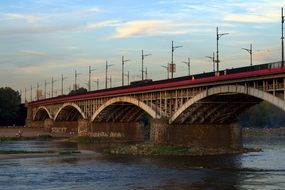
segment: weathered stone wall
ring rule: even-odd
[[[234,149],[242,147],[241,133],[241,129],[239,125],[234,124],[228,125],[178,125],[173,124],[171,125],[167,123],[167,120],[160,119],[158,120],[151,120],[151,133],[150,137],[152,143],[157,144],[179,145],[197,148],[214,149]]]
[[[141,123],[135,122],[127,123],[123,123],[117,122],[119,123],[108,122],[110,123],[92,123],[92,127],[90,132],[89,135],[93,137],[103,138],[116,139],[127,141],[143,141],[144,137],[143,131],[142,128],[143,127]]]

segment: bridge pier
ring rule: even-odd
[[[51,132],[52,128],[53,126],[54,128],[54,121],[52,119],[48,118],[44,120],[43,125],[44,129],[48,132]]]
[[[85,119],[79,119],[78,122],[78,135],[81,136],[86,136],[88,135],[90,131],[90,127],[91,125],[89,120]]]
[[[191,124],[192,125],[182,124],[168,124],[168,120],[164,119],[153,119],[151,122],[151,130],[150,139],[153,144],[161,144],[179,146],[185,146],[194,148],[209,149],[218,149],[229,150],[238,149],[242,147],[241,131],[241,127],[237,124],[229,124],[225,125],[217,124],[201,124],[197,125]]]
[[[109,140],[130,141],[143,141],[144,139],[143,126],[140,122],[93,122],[91,126],[91,130],[88,134],[93,137],[98,138]]]

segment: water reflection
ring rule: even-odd
[[[0,150],[6,149],[23,150],[55,150],[59,151],[68,150],[81,150],[81,154],[60,155],[37,158],[0,159],[0,181],[1,189],[100,189],[210,189],[281,189],[285,188],[285,166],[284,162],[285,152],[285,140],[281,138],[275,139],[259,139],[246,139],[244,143],[248,146],[263,148],[263,152],[238,155],[208,156],[198,157],[145,157],[123,156],[114,156],[106,155],[101,153],[103,149],[111,144],[81,145],[73,143],[58,141],[46,142],[42,141],[10,142],[0,143]]]

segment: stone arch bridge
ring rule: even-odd
[[[131,140],[142,140],[144,136],[142,129],[147,120],[149,120],[150,132],[150,141],[154,143],[171,144],[191,146],[196,146],[208,148],[238,148],[242,146],[241,139],[241,130],[240,126],[236,124],[238,116],[247,109],[263,101],[266,101],[285,111],[285,95],[284,91],[285,81],[285,70],[281,68],[258,71],[245,72],[236,74],[221,74],[202,78],[186,77],[164,81],[158,81],[143,85],[119,87],[110,89],[96,91],[85,94],[74,96],[65,96],[31,102],[27,104],[28,110],[26,125],[30,127],[44,127],[50,131],[57,132],[64,128],[66,132],[82,135],[87,135],[100,138],[105,138]]]

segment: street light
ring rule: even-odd
[[[61,95],[63,95],[63,83],[66,78],[67,80],[67,77],[64,77],[62,73],[61,82]]]
[[[215,61],[216,63],[215,58],[215,54],[213,51],[213,56],[204,56],[207,58],[211,59],[213,64],[213,72],[215,72]]]
[[[92,71],[95,71],[97,69],[91,69],[91,66],[89,66],[89,74],[88,87],[88,91],[91,91],[91,77]]]
[[[39,99],[39,87],[41,86],[38,82],[37,84],[37,88],[36,95],[38,101]]]
[[[174,46],[173,42],[172,40],[171,54],[172,52],[171,57],[171,69],[170,70],[171,74],[171,78],[173,78],[174,66],[173,58],[174,50],[178,48],[182,47],[184,46]]]
[[[252,66],[252,55],[253,53],[252,48],[252,44],[250,44],[250,48],[249,49],[245,48],[241,48],[246,51],[250,54],[250,66]]]
[[[153,54],[144,54],[143,49],[142,52],[142,80],[144,80],[144,58],[151,55]]]
[[[83,73],[77,73],[77,70],[75,70],[75,85],[74,90],[77,90],[77,80],[78,76],[82,74]]]
[[[92,81],[96,83],[97,88],[95,89],[99,90],[99,79],[95,80],[97,81]]]
[[[188,76],[190,76],[190,59],[189,57],[187,63],[186,61],[182,61],[182,63],[185,63],[187,65],[188,69]]]
[[[125,60],[123,55],[122,57],[122,86],[124,86],[124,64],[129,61],[131,61],[129,59]]]
[[[51,97],[53,97],[53,91],[54,93],[53,87],[55,82],[59,80],[54,80],[52,76],[51,85],[52,90],[51,95],[52,93]]]
[[[30,101],[32,101],[32,92],[35,87],[34,88],[31,84],[30,89]]]
[[[162,65],[161,67],[165,68],[167,72],[167,79],[169,79],[169,62],[167,66]]]
[[[283,6],[281,9],[281,41],[282,55],[282,61],[281,66],[284,67],[284,19],[283,10]]]
[[[218,26],[216,29],[216,33],[217,47],[217,53],[216,51],[217,55],[217,60],[216,58],[217,66],[217,72],[219,72],[219,62],[220,64],[219,55],[219,44],[218,43],[220,38],[225,35],[228,35],[230,33],[219,33],[218,30]]]
[[[105,75],[105,88],[107,89],[108,88],[107,83],[108,85],[108,68],[114,65],[112,64],[108,64],[107,60],[106,62]]]
[[[46,93],[47,95],[46,88],[48,84],[51,84],[45,80],[44,85],[44,91],[45,89],[44,95],[45,93],[44,97],[46,100]]]
[[[130,79],[129,70],[127,74],[124,75],[127,77],[128,81],[128,86],[129,84],[129,77]]]

